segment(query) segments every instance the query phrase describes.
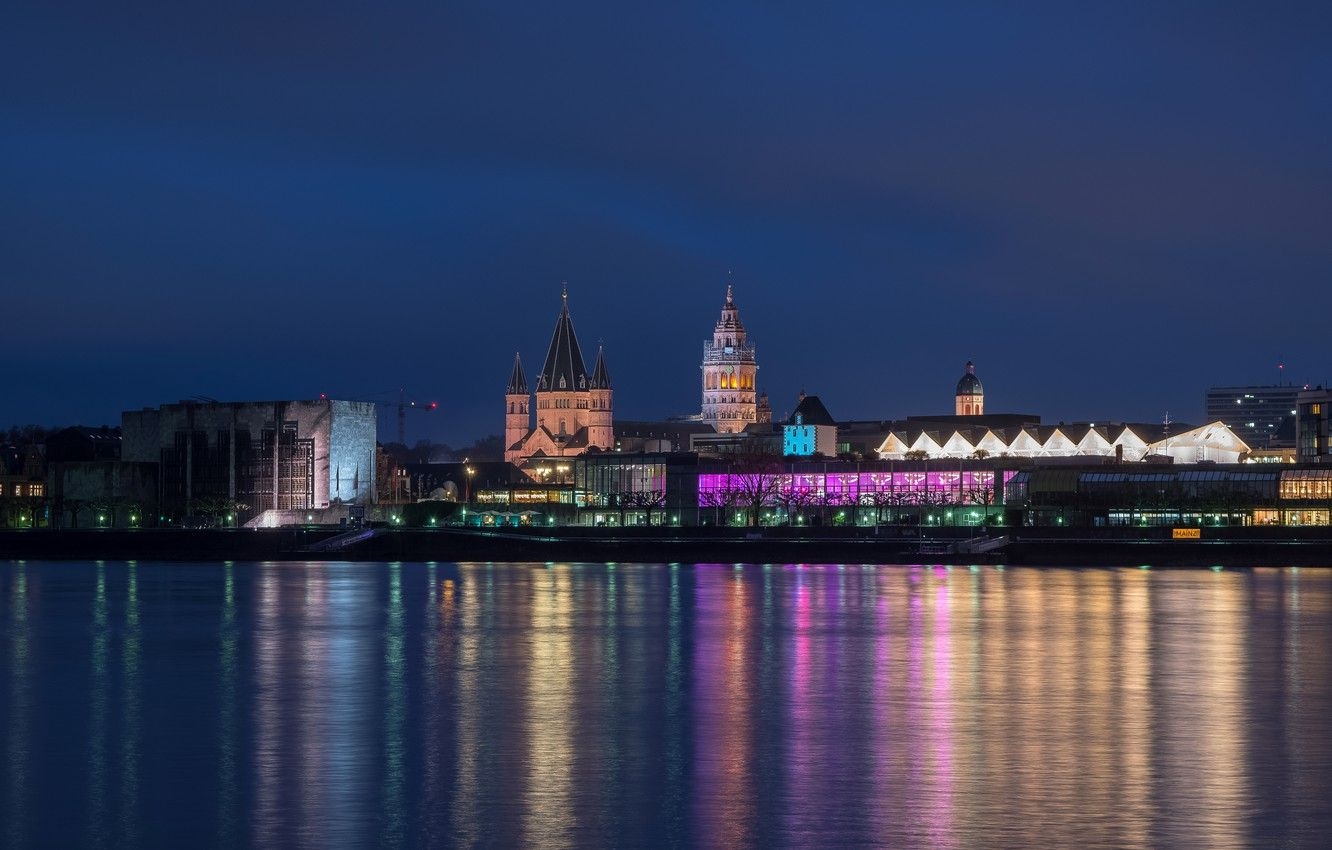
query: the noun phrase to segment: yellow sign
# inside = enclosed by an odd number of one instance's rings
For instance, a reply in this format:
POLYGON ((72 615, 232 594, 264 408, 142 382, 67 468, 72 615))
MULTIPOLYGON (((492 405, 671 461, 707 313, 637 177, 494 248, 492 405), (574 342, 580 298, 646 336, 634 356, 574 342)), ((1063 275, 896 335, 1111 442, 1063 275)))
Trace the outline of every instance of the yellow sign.
POLYGON ((1201 539, 1201 528, 1172 528, 1172 537, 1177 540, 1186 539, 1201 539))

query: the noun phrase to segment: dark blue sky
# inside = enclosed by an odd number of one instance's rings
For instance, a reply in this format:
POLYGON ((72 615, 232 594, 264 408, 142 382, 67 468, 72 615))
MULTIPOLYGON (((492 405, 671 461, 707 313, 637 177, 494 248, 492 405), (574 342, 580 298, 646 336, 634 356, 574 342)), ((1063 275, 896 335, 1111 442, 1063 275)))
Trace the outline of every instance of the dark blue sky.
POLYGON ((700 348, 719 312, 729 268, 776 413, 789 411, 800 388, 819 394, 838 418, 882 418, 950 411, 952 386, 971 357, 994 411, 1038 412, 1048 420, 1199 420, 1208 384, 1275 381, 1279 359, 1294 382, 1332 378, 1326 343, 1332 278, 1332 18, 1328 4, 915 4, 707 3, 587 6, 559 4, 163 4, 133 13, 104 4, 11 4, 0 16, 0 423, 118 422, 119 410, 186 398, 395 397, 399 385, 442 408, 412 421, 408 436, 460 444, 502 429, 502 394, 516 349, 534 373, 551 335, 563 279, 585 353, 604 338, 620 418, 652 418, 698 410, 700 348))

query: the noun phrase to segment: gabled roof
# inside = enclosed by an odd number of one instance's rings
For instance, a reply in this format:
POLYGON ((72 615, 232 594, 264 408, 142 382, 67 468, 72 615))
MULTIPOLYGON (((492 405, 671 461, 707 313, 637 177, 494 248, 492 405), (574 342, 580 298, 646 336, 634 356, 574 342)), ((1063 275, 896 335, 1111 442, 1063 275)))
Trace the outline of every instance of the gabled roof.
POLYGON ((529 393, 519 354, 516 353, 513 368, 507 389, 507 394, 525 394, 529 393))
POLYGON ((562 295, 562 305, 545 361, 537 381, 536 392, 565 391, 582 391, 588 389, 588 379, 585 366, 574 330, 567 303, 567 291, 562 295))
POLYGON ((787 422, 790 425, 800 424, 811 425, 836 426, 836 422, 818 397, 811 395, 803 395, 787 422))

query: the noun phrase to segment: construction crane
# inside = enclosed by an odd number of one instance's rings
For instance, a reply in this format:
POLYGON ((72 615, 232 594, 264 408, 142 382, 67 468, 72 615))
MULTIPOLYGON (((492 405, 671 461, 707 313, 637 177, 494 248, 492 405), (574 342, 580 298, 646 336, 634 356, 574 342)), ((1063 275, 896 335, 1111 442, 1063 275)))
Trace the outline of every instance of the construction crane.
POLYGON ((408 399, 405 389, 400 388, 397 411, 398 421, 398 444, 405 445, 406 414, 409 409, 419 409, 427 411, 437 410, 437 402, 420 403, 408 399))

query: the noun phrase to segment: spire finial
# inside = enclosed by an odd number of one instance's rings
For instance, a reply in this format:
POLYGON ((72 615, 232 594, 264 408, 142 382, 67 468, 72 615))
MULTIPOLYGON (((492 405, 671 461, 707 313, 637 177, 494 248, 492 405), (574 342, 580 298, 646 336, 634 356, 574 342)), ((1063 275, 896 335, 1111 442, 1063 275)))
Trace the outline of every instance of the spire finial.
POLYGON ((567 309, 568 292, 567 291, 567 281, 562 281, 562 298, 563 306, 567 309))
POLYGON ((732 271, 728 269, 728 281, 726 299, 727 306, 733 305, 733 293, 731 280, 732 276, 732 271))

